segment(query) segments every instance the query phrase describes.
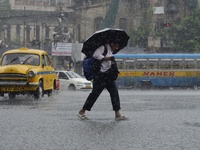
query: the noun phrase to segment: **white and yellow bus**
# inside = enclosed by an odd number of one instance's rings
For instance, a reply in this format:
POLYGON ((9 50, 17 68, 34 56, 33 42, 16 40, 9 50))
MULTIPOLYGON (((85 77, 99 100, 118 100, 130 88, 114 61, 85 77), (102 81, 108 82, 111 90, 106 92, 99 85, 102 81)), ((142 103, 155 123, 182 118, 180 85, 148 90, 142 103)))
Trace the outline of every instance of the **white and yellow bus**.
POLYGON ((197 88, 200 84, 200 54, 115 54, 115 58, 117 62, 120 73, 116 83, 120 87, 130 87, 150 88, 183 87, 190 87, 197 88))

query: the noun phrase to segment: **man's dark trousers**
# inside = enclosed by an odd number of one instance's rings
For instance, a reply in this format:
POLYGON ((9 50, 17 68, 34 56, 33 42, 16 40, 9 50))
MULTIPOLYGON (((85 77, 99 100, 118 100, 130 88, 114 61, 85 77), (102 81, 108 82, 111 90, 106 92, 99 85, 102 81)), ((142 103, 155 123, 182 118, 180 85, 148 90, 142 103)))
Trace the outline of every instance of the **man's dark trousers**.
POLYGON ((101 78, 97 75, 96 75, 93 83, 93 87, 92 92, 91 92, 86 100, 85 105, 84 103, 83 109, 90 111, 97 99, 104 89, 105 88, 107 89, 110 94, 112 106, 113 106, 113 111, 118 111, 121 109, 120 105, 120 101, 119 96, 118 89, 116 85, 116 82, 114 81, 109 81, 111 82, 104 81, 102 77, 101 78))

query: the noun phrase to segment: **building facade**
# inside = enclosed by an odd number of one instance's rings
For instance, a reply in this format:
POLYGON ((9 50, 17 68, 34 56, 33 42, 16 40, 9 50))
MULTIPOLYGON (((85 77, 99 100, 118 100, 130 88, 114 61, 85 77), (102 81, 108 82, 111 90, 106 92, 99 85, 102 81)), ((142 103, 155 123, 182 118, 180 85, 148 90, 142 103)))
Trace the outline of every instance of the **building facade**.
POLYGON ((44 48, 42 47, 45 43, 53 40, 53 34, 57 33, 62 27, 62 32, 66 33, 70 31, 69 27, 68 29, 69 24, 73 24, 72 20, 68 20, 66 16, 70 16, 69 12, 67 9, 71 4, 71 0, 67 0, 63 3, 58 0, 9 0, 9 7, 2 13, 0 18, 1 22, 0 27, 1 25, 1 39, 8 45, 14 43, 18 45, 30 45, 34 46, 34 44, 40 44, 40 48, 44 48))
POLYGON ((190 14, 192 8, 196 7, 196 3, 199 5, 200 0, 194 0, 187 4, 184 0, 110 0, 8 0, 2 0, 0 5, 7 2, 9 3, 7 10, 2 10, 0 17, 0 38, 8 45, 12 43, 33 45, 39 43, 40 46, 50 41, 54 40, 54 34, 61 29, 63 33, 71 33, 69 42, 82 42, 90 36, 97 30, 108 27, 125 29, 131 35, 132 29, 138 27, 143 22, 144 14, 149 13, 151 9, 156 9, 157 12, 152 14, 151 25, 156 27, 164 23, 171 23, 179 21, 183 18, 190 14))
MULTIPOLYGON (((51 50, 52 42, 60 42, 81 43, 83 42, 96 31, 105 28, 120 28, 125 30, 131 37, 133 29, 146 23, 150 25, 152 30, 150 33, 148 42, 148 46, 154 49, 161 46, 161 41, 159 41, 159 37, 156 37, 156 30, 164 24, 172 24, 175 22, 179 22, 185 17, 191 14, 192 10, 199 6, 200 0, 193 0, 189 1, 181 0, 8 0, 0 0, 0 42, 9 47, 12 46, 20 46, 35 47, 46 50, 51 54, 51 50)), ((67 58, 58 58, 63 61, 60 63, 61 67, 65 60, 72 61, 67 58)), ((139 46, 134 44, 128 46, 139 46)), ((80 49, 76 50, 80 52, 80 49)))

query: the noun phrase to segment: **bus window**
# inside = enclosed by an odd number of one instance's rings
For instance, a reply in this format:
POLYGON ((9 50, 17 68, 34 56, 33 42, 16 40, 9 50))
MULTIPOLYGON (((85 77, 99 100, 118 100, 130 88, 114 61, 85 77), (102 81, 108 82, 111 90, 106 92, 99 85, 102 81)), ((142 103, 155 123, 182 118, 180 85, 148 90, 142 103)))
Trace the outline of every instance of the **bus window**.
POLYGON ((137 59, 136 64, 136 69, 147 69, 148 63, 147 59, 137 59))
POLYGON ((124 59, 116 59, 116 64, 117 62, 118 69, 124 69, 123 60, 124 59))
POLYGON ((184 63, 183 59, 173 59, 172 62, 172 69, 183 69, 184 67, 184 63))
POLYGON ((135 60, 127 60, 125 61, 126 69, 135 69, 135 60))
POLYGON ((197 59, 196 62, 196 68, 199 69, 200 69, 200 59, 197 59))
POLYGON ((147 64, 149 64, 148 69, 159 69, 159 60, 157 59, 149 59, 149 63, 147 64))
POLYGON ((171 69, 171 60, 169 59, 161 59, 159 63, 160 69, 171 69))
POLYGON ((185 59, 185 67, 183 68, 188 69, 195 69, 195 63, 196 65, 195 61, 196 63, 195 59, 185 59))

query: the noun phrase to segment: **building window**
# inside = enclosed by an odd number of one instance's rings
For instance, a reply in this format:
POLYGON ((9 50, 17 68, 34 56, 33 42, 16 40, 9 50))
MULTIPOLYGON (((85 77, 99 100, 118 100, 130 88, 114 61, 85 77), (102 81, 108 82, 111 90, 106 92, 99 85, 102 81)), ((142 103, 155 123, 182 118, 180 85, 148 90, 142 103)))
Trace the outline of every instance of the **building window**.
POLYGON ((50 0, 50 6, 54 7, 55 5, 56 7, 56 1, 54 0, 50 0))
POLYGON ((49 0, 43 0, 43 6, 49 6, 49 0))
POLYGON ((29 0, 29 5, 35 6, 35 0, 29 0))
POLYGON ((26 41, 29 42, 30 42, 30 31, 31 29, 29 25, 26 25, 26 41))
POLYGON ((36 40, 39 41, 40 41, 40 26, 37 25, 36 28, 36 40))
POLYGON ((21 5, 21 0, 15 0, 15 5, 21 5))
POLYGON ((63 32, 66 33, 68 33, 68 28, 66 27, 65 26, 63 32))
POLYGON ((99 1, 97 0, 92 0, 91 3, 93 5, 99 3, 99 1))
POLYGON ((94 31, 100 30, 101 29, 102 21, 103 23, 103 18, 101 17, 97 17, 96 19, 95 17, 94 24, 94 31))
POLYGON ((45 38, 48 39, 49 39, 49 33, 50 31, 49 26, 46 26, 45 31, 45 38))
POLYGON ((61 30, 59 26, 55 26, 54 29, 55 32, 61 32, 61 30))
POLYGON ((77 29, 77 38, 80 43, 81 37, 81 28, 80 24, 78 24, 77 29))
POLYGON ((9 24, 7 27, 7 40, 10 41, 11 39, 11 26, 9 24))
POLYGON ((22 0, 21 4, 24 5, 28 5, 28 0, 22 0))
POLYGON ((42 0, 36 0, 36 6, 42 6, 42 0))
POLYGON ((119 28, 125 30, 127 29, 127 26, 128 22, 126 18, 120 18, 119 21, 119 28))
POLYGON ((20 25, 17 25, 16 28, 16 41, 19 42, 20 42, 20 29, 21 29, 20 25))
POLYGON ((71 3, 71 0, 65 0, 65 4, 66 3, 69 5, 71 5, 72 1, 71 3))

